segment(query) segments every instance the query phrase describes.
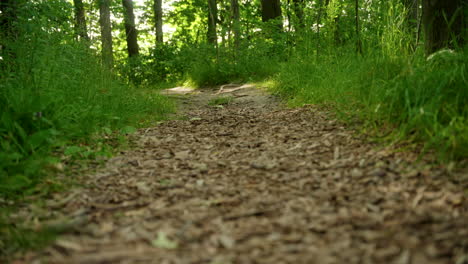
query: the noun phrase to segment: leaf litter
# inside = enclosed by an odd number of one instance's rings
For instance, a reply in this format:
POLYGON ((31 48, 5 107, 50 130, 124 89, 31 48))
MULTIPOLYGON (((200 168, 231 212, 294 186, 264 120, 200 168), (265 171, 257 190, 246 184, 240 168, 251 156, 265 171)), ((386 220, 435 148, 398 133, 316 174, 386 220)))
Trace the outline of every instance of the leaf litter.
POLYGON ((348 128, 317 107, 311 106, 295 109, 286 109, 273 97, 249 85, 217 92, 206 90, 185 92, 181 112, 186 117, 160 124, 156 127, 140 130, 131 136, 134 147, 107 162, 107 167, 83 177, 83 187, 47 202, 51 211, 30 218, 31 222, 43 227, 57 219, 68 219, 55 224, 68 230, 54 244, 41 251, 19 256, 14 263, 287 263, 393 263, 397 264, 440 263, 468 264, 468 201, 466 192, 468 185, 466 174, 448 176, 446 170, 431 163, 430 158, 417 164, 417 154, 378 148, 359 137, 348 128), (226 92, 234 99, 222 108, 209 107, 208 102, 226 92))

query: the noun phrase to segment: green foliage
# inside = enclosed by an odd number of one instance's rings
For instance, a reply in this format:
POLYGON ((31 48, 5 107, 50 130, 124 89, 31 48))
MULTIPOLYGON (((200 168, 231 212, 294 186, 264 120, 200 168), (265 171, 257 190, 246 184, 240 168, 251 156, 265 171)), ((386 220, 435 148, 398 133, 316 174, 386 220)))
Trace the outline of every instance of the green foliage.
POLYGON ((194 48, 187 46, 177 47, 176 45, 164 44, 150 49, 148 54, 143 54, 138 58, 129 63, 119 65, 119 69, 118 72, 121 73, 123 78, 129 82, 145 86, 151 86, 159 83, 180 81, 188 70, 194 57, 198 54, 194 48))
POLYGON ((225 48, 220 48, 217 50, 211 47, 207 46, 198 49, 198 56, 193 57, 189 68, 185 76, 186 82, 198 87, 222 84, 233 82, 243 82, 255 80, 259 80, 271 75, 277 71, 277 65, 283 58, 284 54, 277 52, 279 45, 266 41, 260 41, 252 45, 245 45, 236 50, 225 48))
POLYGON ((33 186, 40 182, 45 173, 44 165, 57 163, 56 159, 51 157, 51 153, 65 151, 65 155, 93 158, 100 155, 106 155, 110 152, 103 146, 98 146, 94 135, 102 134, 103 127, 113 130, 118 130, 130 124, 138 125, 139 119, 151 115, 155 119, 161 118, 172 106, 164 97, 157 95, 148 96, 133 88, 125 86, 109 73, 101 69, 91 50, 74 39, 71 25, 72 7, 67 1, 31 1, 22 6, 18 13, 17 38, 3 41, 9 48, 8 53, 2 54, 3 58, 0 64, 0 194, 10 198, 33 192, 33 186), (71 142, 80 142, 88 147, 73 148, 67 145, 71 142))
POLYGON ((218 106, 227 105, 232 102, 233 98, 232 96, 228 96, 226 97, 218 97, 213 99, 208 102, 208 105, 213 106, 218 106))
POLYGON ((319 61, 312 58, 296 58, 290 62, 283 64, 279 73, 271 79, 274 84, 273 91, 288 98, 292 105, 315 103, 333 106, 343 118, 350 120, 362 120, 369 126, 374 126, 378 128, 389 127, 397 130, 391 131, 393 136, 400 140, 410 138, 414 140, 425 142, 426 149, 436 150, 441 158, 450 160, 463 158, 468 155, 468 96, 466 72, 468 64, 468 52, 450 53, 432 58, 427 61, 421 54, 411 58, 401 56, 397 58, 378 53, 364 58, 345 52, 323 55, 319 61))
POLYGON ((381 41, 380 39, 381 48, 385 55, 391 57, 396 57, 404 55, 410 55, 408 54, 411 50, 411 35, 407 32, 406 28, 408 24, 407 17, 408 10, 406 10, 402 3, 397 3, 395 4, 390 1, 386 3, 386 7, 387 13, 383 15, 384 20, 381 26, 380 33, 381 41), (401 54, 401 52, 407 52, 407 54, 401 54))

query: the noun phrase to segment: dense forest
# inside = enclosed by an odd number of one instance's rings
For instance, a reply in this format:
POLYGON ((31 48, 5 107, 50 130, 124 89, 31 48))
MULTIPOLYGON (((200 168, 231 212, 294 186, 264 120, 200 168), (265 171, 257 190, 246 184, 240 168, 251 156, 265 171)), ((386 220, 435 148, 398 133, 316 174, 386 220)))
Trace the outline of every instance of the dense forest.
POLYGON ((338 117, 379 141, 433 154, 443 163, 463 165, 468 155, 468 8, 465 0, 388 0, 118 0, 0 0, 0 204, 30 195, 44 194, 60 188, 52 175, 57 172, 68 171, 71 164, 81 160, 99 160, 111 156, 116 146, 125 143, 125 135, 163 119, 175 109, 174 102, 154 91, 173 86, 209 87, 229 83, 255 82, 284 99, 292 107, 308 104, 318 104, 336 113, 338 117))

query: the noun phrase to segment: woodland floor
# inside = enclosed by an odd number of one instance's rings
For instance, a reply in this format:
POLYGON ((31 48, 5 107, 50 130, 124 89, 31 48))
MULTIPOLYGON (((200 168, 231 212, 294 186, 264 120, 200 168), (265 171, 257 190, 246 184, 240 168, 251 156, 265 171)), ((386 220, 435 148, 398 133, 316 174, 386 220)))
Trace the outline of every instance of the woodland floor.
POLYGON ((335 263, 393 263, 397 264, 468 263, 468 178, 466 174, 449 174, 443 169, 426 161, 418 163, 416 153, 398 152, 371 144, 325 112, 313 106, 291 109, 284 107, 273 97, 248 85, 242 87, 195 91, 176 89, 171 91, 179 99, 181 107, 178 120, 167 121, 155 127, 141 130, 131 138, 134 147, 109 161, 105 167, 82 178, 83 186, 57 195, 56 199, 48 201, 48 218, 68 219, 65 225, 68 231, 50 246, 39 252, 29 253, 13 263, 205 263, 209 264, 288 263, 330 264, 335 263), (220 96, 228 96, 233 100, 224 106, 209 106, 209 101, 220 96))

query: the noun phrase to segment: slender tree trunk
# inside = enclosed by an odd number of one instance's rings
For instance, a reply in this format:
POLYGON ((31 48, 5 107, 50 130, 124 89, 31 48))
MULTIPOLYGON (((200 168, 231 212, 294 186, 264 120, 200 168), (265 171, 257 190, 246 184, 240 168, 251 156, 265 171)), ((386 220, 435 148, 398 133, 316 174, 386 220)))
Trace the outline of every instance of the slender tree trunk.
MULTIPOLYGON (((221 47, 225 48, 227 40, 230 40, 230 28, 225 24, 229 24, 229 23, 225 17, 226 14, 224 12, 220 12, 218 15, 217 27, 219 28, 219 36, 221 39, 220 41, 221 47)), ((223 8, 222 4, 220 7, 223 8)))
POLYGON ((238 0, 231 0, 232 18, 233 27, 234 41, 234 45, 236 50, 238 50, 240 46, 240 39, 241 35, 240 30, 240 17, 239 4, 238 0))
POLYGON ((110 17, 110 0, 99 0, 100 19, 99 20, 101 30, 102 52, 102 59, 103 65, 112 70, 113 64, 113 54, 112 33, 110 17))
POLYGON ((333 36, 335 44, 336 45, 341 45, 342 43, 342 37, 340 31, 340 27, 341 11, 334 19, 334 25, 335 23, 334 29, 333 36))
POLYGON ((426 54, 430 54, 440 49, 447 48, 454 48, 460 46, 462 46, 464 41, 463 36, 466 32, 464 17, 464 8, 467 8, 465 0, 423 0, 423 24, 425 36, 425 44, 426 54))
POLYGON ((163 43, 163 19, 162 4, 162 0, 154 0, 154 9, 155 21, 156 41, 158 43, 163 43))
POLYGON ((0 27, 2 36, 12 32, 13 25, 15 20, 16 20, 16 0, 0 0, 0 27))
POLYGON ((319 56, 320 40, 320 28, 322 12, 323 8, 322 4, 322 0, 318 0, 318 9, 319 7, 318 13, 316 25, 317 25, 317 39, 316 48, 316 52, 317 60, 319 56))
POLYGON ((359 0, 355 0, 355 23, 356 41, 356 49, 357 53, 362 54, 362 44, 360 36, 359 16, 359 0))
POLYGON ((419 10, 419 0, 403 0, 403 3, 405 7, 406 11, 405 31, 410 35, 412 40, 417 40, 411 42, 417 44, 414 46, 412 45, 413 50, 417 46, 418 40, 417 41, 418 36, 418 32, 419 10))
POLYGON ((10 57, 14 57, 14 56, 11 50, 8 46, 17 36, 17 33, 14 27, 15 21, 17 18, 17 10, 18 0, 0 0, 0 12, 1 10, 0 17, 0 52, 2 52, 4 57, 7 53, 10 57))
POLYGON ((138 33, 135 24, 135 17, 133 7, 133 1, 131 0, 122 0, 122 2, 124 9, 124 20, 126 36, 127 47, 129 58, 134 57, 139 55, 139 49, 137 37, 138 33))
POLYGON ((85 11, 84 6, 82 0, 74 0, 75 21, 75 31, 78 39, 82 40, 89 41, 89 37, 87 32, 87 28, 85 15, 85 11))
POLYGON ((208 43, 216 44, 217 42, 217 15, 218 17, 217 10, 217 5, 216 0, 208 0, 208 24, 207 39, 208 43))
POLYGON ((293 5, 295 16, 296 14, 297 22, 296 31, 301 30, 303 30, 305 27, 304 14, 304 9, 303 11, 304 5, 304 0, 293 0, 293 5))
POLYGON ((291 0, 287 0, 287 7, 288 7, 286 12, 287 12, 286 16, 287 16, 288 25, 287 27, 287 31, 290 32, 292 31, 292 11, 291 13, 292 7, 291 0))
POLYGON ((417 26, 416 37, 415 47, 418 47, 420 40, 422 28, 422 23, 423 15, 424 11, 420 9, 417 26))
POLYGON ((412 32, 415 32, 417 25, 419 10, 419 0, 403 0, 403 3, 405 7, 407 12, 407 16, 406 18, 408 27, 410 28, 412 32))

